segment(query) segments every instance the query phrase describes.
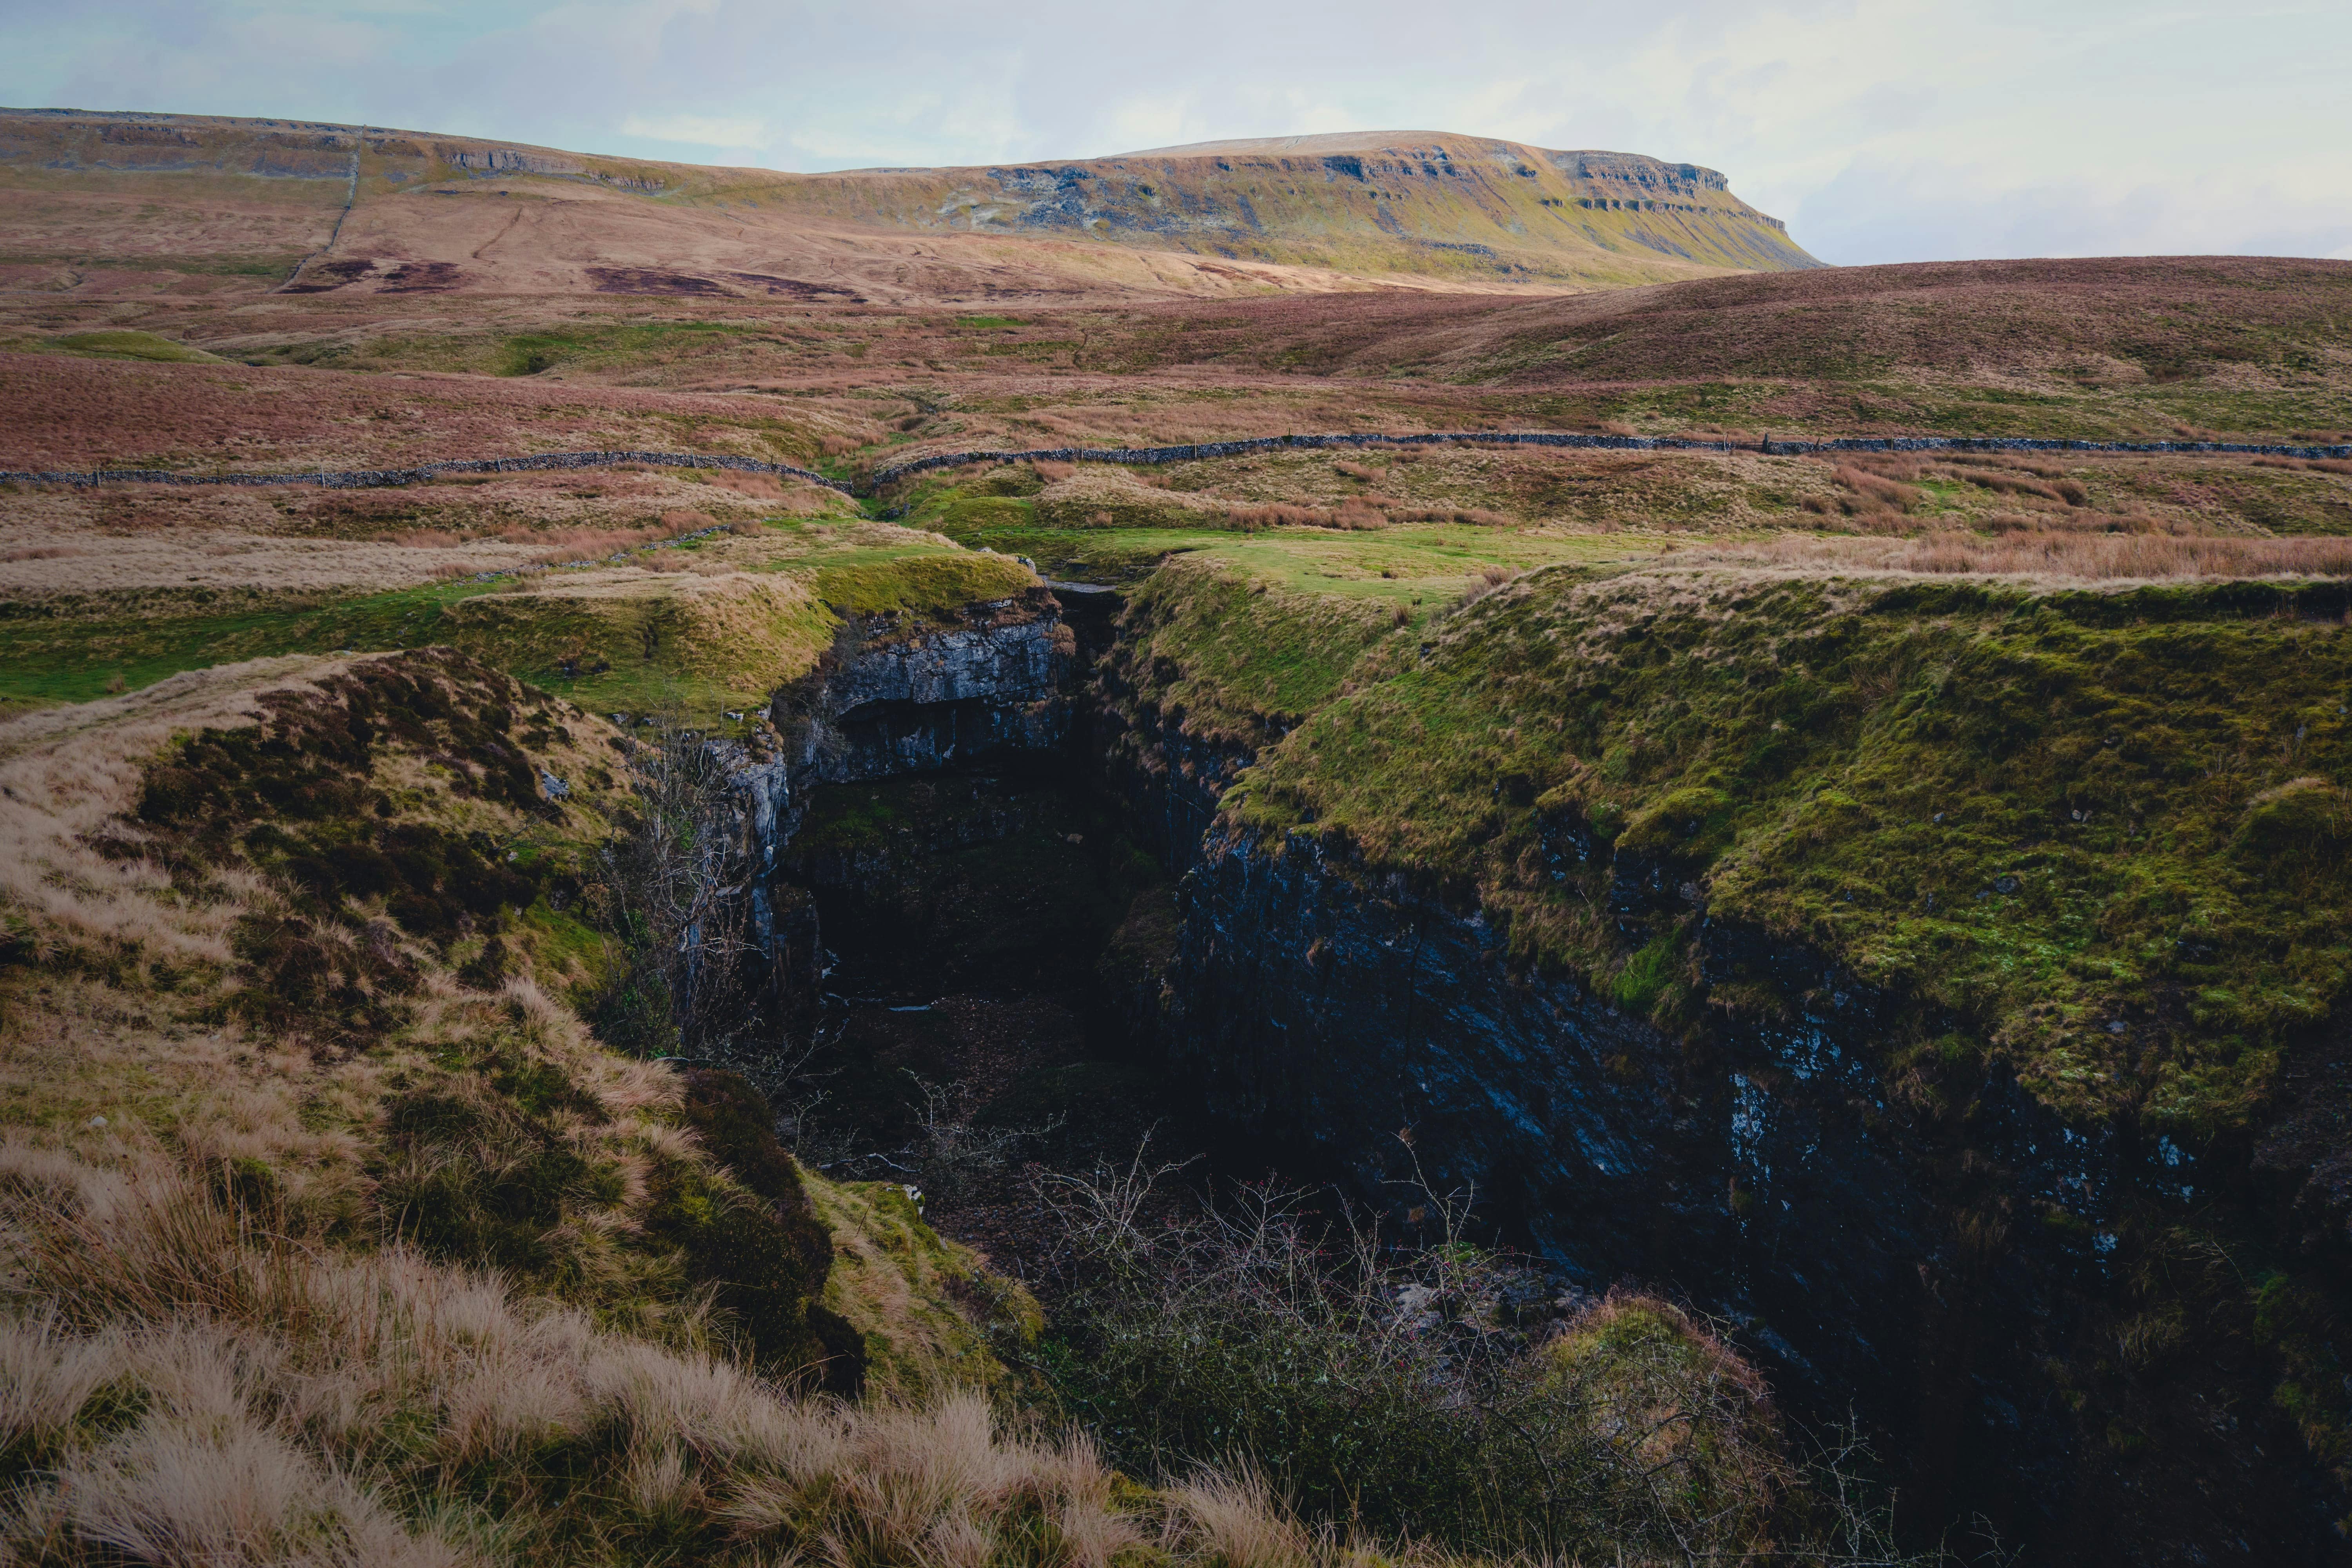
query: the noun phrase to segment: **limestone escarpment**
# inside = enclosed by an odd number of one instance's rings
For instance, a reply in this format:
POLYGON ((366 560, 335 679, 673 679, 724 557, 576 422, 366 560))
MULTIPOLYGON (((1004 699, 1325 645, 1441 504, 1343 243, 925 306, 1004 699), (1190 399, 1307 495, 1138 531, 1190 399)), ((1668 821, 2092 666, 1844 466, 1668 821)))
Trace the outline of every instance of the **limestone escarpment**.
POLYGON ((1552 151, 1508 142, 1427 132, 1387 132, 1202 143, 1051 165, 941 171, 877 171, 870 178, 883 200, 900 195, 885 178, 919 174, 948 186, 927 213, 908 208, 898 222, 977 230, 1066 232, 1262 260, 1339 260, 1370 244, 1407 254, 1390 264, 1409 270, 1454 270, 1530 280, 1557 272, 1561 252, 1664 257, 1703 265, 1774 270, 1820 265, 1787 237, 1786 226, 1732 195, 1726 176, 1714 170, 1630 153, 1552 151))
MULTIPOLYGON (((0 110, 0 161, 108 190, 163 173, 295 186, 303 221, 269 225, 267 249, 300 271, 272 281, 303 293, 438 293, 520 280, 484 257, 485 222, 508 225, 510 204, 467 217, 480 203, 431 198, 527 194, 562 204, 563 221, 543 228, 526 214, 521 238, 497 228, 499 251, 540 251, 529 278, 535 292, 559 274, 577 292, 860 302, 899 291, 841 232, 948 236, 1029 237, 1158 252, 1161 260, 1134 277, 1144 292, 1170 292, 1169 278, 1191 273, 1181 289, 1328 288, 1342 279, 1402 274, 1462 287, 1643 284, 1724 270, 1783 270, 1821 265, 1712 170, 1628 153, 1557 151, 1437 132, 1380 132, 1186 148, 1034 164, 796 174, 618 159, 378 127, 141 113, 0 110)), ((26 233, 11 248, 28 255, 69 249, 26 233)))

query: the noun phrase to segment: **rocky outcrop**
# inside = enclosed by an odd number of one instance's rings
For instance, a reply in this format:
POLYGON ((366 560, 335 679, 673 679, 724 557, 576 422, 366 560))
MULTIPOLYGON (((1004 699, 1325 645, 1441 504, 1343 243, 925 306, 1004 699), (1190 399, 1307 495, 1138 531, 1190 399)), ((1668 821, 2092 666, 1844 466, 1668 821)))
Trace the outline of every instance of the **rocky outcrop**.
MULTIPOLYGON (((1858 984, 1811 952, 1688 910, 1683 921, 1698 972, 1721 991, 1760 978, 1801 1003, 1778 1017, 1720 1009, 1698 1030, 1662 1031, 1572 978, 1529 972, 1511 962, 1507 931, 1482 912, 1332 857, 1311 833, 1268 838, 1220 826, 1179 889, 1177 942, 1157 1023, 1173 1071, 1235 1144, 1328 1176, 1409 1231, 1421 1192, 1471 1193, 1496 1237, 1534 1250, 1585 1289, 1638 1280, 1721 1317, 1771 1365, 1783 1400, 1811 1426, 1853 1420, 1896 1468, 1912 1522, 1930 1530, 1971 1513, 2069 1562, 2328 1561, 2316 1477, 2274 1458, 2299 1447, 2283 1413, 2248 1401, 2241 1367, 2183 1368, 2141 1417, 2160 1437, 2122 1436, 2108 1416, 2085 1421, 2081 1390, 2117 1358, 2117 1214, 2132 1204, 2226 1206, 2245 1201, 2246 1159, 2064 1122, 1996 1067, 1887 1068, 1893 1041, 1951 1035, 1960 1025, 1858 984)), ((2263 1158, 2294 1169, 2273 1205, 2339 1247, 2332 1142, 2303 1152, 2273 1136, 2263 1158)))
POLYGON ((853 615, 814 671, 775 694, 767 715, 771 743, 758 752, 726 742, 724 762, 745 811, 754 929, 775 985, 811 992, 823 960, 814 914, 803 890, 781 879, 783 854, 805 816, 810 790, 819 786, 939 769, 1002 750, 1039 751, 1057 746, 1068 733, 1075 641, 1053 594, 1041 586, 1016 599, 966 605, 947 621, 853 615))
POLYGON ((814 782, 842 783, 932 770, 997 749, 1049 749, 1065 738, 1069 710, 1064 689, 1076 644, 1049 593, 1040 590, 1026 601, 975 607, 963 626, 901 632, 887 626, 861 626, 836 648, 836 659, 818 675, 814 689, 779 700, 787 711, 797 706, 806 718, 800 729, 801 764, 814 782))
POLYGON ((1265 783, 1225 814, 1226 792, 1333 733, 1319 728, 1258 764, 1241 686, 1184 662, 1188 644, 1149 618, 1159 591, 1146 586, 1097 677, 1104 749, 1133 827, 1181 879, 1162 937, 1141 904, 1112 984, 1216 1129, 1234 1170, 1331 1181, 1407 1231, 1427 1194, 1472 1192, 1490 1237, 1538 1254, 1581 1289, 1659 1289, 1718 1319, 1768 1365, 1785 1410, 1817 1435, 1851 1419, 1888 1465, 1923 1540, 1979 1513, 2038 1562, 2328 1562, 2348 1495, 2328 1456, 2352 1183, 2341 1150, 2352 1116, 2352 1047, 2315 1047, 2284 1078, 2294 1102, 2242 1133, 2160 1133, 2127 1107, 2062 1111, 2015 1079, 1982 1021, 1907 993, 1902 970, 1872 985, 1801 941, 1778 939, 1710 904, 1705 823, 1598 831, 1574 808, 1540 799, 1507 864, 1528 882, 1552 874, 1579 919, 1654 968, 1570 973, 1532 963, 1541 910, 1515 881, 1482 904, 1474 879, 1424 858, 1414 874, 1370 863, 1326 800, 1265 783))

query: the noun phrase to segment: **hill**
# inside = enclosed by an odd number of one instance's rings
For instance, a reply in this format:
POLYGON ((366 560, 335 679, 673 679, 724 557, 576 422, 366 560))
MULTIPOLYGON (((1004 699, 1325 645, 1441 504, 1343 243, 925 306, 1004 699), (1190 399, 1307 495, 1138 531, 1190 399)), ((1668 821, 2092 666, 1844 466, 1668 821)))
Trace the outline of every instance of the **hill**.
MULTIPOLYGON (((2352 262, 2300 258, 2179 257, 1942 262, 1726 276, 1578 296, 1524 299, 1400 296, 1235 301, 1210 314, 1157 306, 1098 321, 1096 356, 1135 374, 1210 365, 1394 384, 1401 380, 1484 388, 1557 420, 1615 417, 1652 433, 1699 425, 1883 433, 2169 437, 2205 429, 2333 432, 2344 426, 2352 363, 2352 262)), ((1040 330, 1069 337, 1067 319, 1040 330)))
POLYGON ((0 110, 0 288, 89 293, 258 291, 414 296, 488 291, 871 302, 1323 291, 1376 287, 1514 291, 1612 287, 1745 269, 1818 267, 1778 223, 1735 197, 1718 172, 1628 153, 1555 151, 1441 132, 1382 132, 1160 150, 1101 159, 960 169, 875 169, 819 175, 633 161, 377 127, 159 114, 0 110))

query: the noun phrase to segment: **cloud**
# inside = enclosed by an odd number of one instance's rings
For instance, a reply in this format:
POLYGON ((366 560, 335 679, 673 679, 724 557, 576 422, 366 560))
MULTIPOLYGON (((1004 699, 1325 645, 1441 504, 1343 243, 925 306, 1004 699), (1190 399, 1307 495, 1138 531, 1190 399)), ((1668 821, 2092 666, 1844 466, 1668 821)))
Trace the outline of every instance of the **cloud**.
POLYGON ((658 141, 715 147, 756 150, 767 148, 772 142, 766 121, 757 116, 716 117, 688 114, 652 115, 631 113, 623 120, 620 130, 624 135, 658 141))
POLYGON ((2352 79, 2352 9, 2335 0, 2287 0, 2252 18, 2214 0, 1672 0, 1639 8, 1600 0, 1499 0, 1441 15, 1419 0, 1197 0, 1181 13, 1129 0, 900 0, 885 14, 841 0, 0 0, 0 101, 360 121, 628 155, 749 160, 815 170, 877 164, 977 164, 1101 154, 1191 141, 1349 129, 1454 130, 1561 147, 1630 150, 1714 166, 1825 259, 1854 261, 2033 252, 2342 250, 2352 175, 2340 159, 2343 81, 2352 79))

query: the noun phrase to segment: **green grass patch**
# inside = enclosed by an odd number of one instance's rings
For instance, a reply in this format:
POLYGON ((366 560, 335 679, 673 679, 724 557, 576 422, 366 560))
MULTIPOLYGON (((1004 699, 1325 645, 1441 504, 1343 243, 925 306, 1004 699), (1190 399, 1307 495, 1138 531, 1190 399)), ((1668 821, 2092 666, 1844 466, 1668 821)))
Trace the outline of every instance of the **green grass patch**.
POLYGON ((494 591, 496 584, 464 584, 429 586, 349 598, 194 590, 182 594, 131 594, 0 605, 0 700, 27 706, 90 700, 112 689, 139 689, 180 671, 278 654, 386 650, 443 642, 441 617, 447 606, 464 598, 494 591))
POLYGON ((819 598, 839 612, 866 615, 898 614, 935 620, 948 617, 967 605, 1015 597, 1036 584, 1033 574, 1014 561, 1001 555, 932 551, 925 553, 885 549, 845 552, 816 567, 814 581, 819 598))
POLYGON ((531 375, 557 366, 611 367, 651 357, 696 355, 751 340, 770 341, 772 335, 762 328, 723 322, 690 321, 643 321, 509 335, 499 342, 494 352, 493 374, 509 376, 531 375))
POLYGON ((965 605, 1014 597, 1036 585, 1032 573, 1009 557, 962 551, 908 531, 901 543, 849 542, 824 526, 788 521, 765 531, 775 553, 744 562, 746 575, 707 579, 678 573, 633 582, 556 573, 535 578, 504 577, 346 596, 197 589, 64 596, 0 605, 0 705, 20 708, 89 700, 115 690, 140 689, 178 672, 241 659, 295 653, 369 652, 452 643, 499 668, 599 711, 677 711, 699 725, 717 725, 724 710, 760 708, 778 686, 804 671, 829 642, 840 613, 905 615, 925 624, 951 620, 965 605))
MULTIPOLYGON (((1246 824, 1343 836, 1371 872, 1399 869, 1443 885, 1474 874, 1523 955, 1655 994, 1661 952, 1635 952, 1593 910, 1609 907, 1612 874, 1638 870, 1653 888, 1696 882, 1714 921, 1748 924, 1825 953, 1867 981, 1965 1018, 2039 1095, 2087 1118, 2133 1110, 2155 1125, 2209 1130, 2242 1124, 2264 1100, 2283 1047, 2334 1014, 2352 977, 2352 663, 2341 588, 2238 584, 2046 595, 1967 584, 1906 586, 1551 571, 1446 616, 1429 631, 1373 645, 1335 691, 1226 798, 1246 824), (1615 840, 1615 851, 1580 861, 1563 847, 1615 840)), ((1250 635, 1213 629, 1231 611, 1195 594, 1184 679, 1242 687, 1250 635)), ((1780 983, 1763 973, 1724 976, 1727 990, 1765 996, 1780 983)), ((1281 694, 1332 680, 1330 656, 1281 694)), ((1683 907, 1661 893, 1654 921, 1683 907)))

